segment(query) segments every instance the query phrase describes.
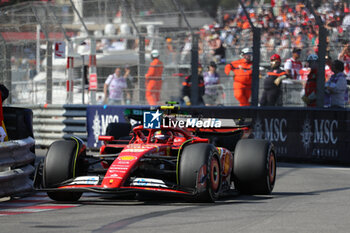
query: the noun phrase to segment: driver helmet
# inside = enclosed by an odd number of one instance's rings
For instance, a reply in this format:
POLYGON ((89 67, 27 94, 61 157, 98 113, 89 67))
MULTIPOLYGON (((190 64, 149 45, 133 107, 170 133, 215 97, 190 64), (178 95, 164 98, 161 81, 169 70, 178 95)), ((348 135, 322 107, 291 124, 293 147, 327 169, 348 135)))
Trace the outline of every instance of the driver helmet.
POLYGON ((155 132, 154 131, 154 136, 153 136, 156 142, 161 143, 166 143, 170 137, 170 136, 169 132, 167 132, 163 130, 159 130, 155 132))

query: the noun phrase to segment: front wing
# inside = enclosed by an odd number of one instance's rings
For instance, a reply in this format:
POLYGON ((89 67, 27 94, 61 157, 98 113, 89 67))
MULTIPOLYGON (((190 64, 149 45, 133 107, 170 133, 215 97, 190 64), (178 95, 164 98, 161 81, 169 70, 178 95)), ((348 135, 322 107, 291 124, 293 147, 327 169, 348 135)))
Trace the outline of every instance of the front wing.
POLYGON ((196 196, 197 192, 193 189, 184 188, 178 189, 165 188, 157 187, 137 187, 131 186, 116 188, 105 188, 96 186, 88 185, 79 185, 75 186, 63 186, 55 188, 43 188, 37 189, 38 191, 53 192, 91 192, 105 194, 121 194, 144 193, 157 193, 167 195, 169 196, 188 197, 196 196))

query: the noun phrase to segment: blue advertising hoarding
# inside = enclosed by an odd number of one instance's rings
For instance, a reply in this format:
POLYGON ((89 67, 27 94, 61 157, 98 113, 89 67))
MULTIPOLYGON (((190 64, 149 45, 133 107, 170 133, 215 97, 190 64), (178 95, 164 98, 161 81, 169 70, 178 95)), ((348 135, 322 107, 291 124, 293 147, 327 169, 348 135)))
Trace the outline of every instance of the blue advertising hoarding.
POLYGON ((124 106, 102 105, 92 105, 87 107, 87 128, 88 132, 87 145, 90 148, 98 148, 101 146, 101 142, 98 141, 98 137, 101 135, 105 135, 108 124, 114 122, 127 122, 124 115, 124 111, 131 108, 134 109, 141 109, 143 106, 124 106))

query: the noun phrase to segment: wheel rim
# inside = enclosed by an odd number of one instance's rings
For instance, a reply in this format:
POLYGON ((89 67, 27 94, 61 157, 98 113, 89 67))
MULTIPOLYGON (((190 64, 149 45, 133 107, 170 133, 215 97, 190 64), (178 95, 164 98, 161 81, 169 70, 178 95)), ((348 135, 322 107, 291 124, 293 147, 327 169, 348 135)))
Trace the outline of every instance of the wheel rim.
POLYGON ((210 173, 211 187, 213 191, 217 191, 218 188, 220 183, 220 175, 219 164, 216 158, 212 158, 211 163, 210 169, 210 173))
POLYGON ((269 166, 269 178, 270 184, 273 184, 275 179, 275 174, 276 170, 275 159, 273 152, 270 153, 269 166))

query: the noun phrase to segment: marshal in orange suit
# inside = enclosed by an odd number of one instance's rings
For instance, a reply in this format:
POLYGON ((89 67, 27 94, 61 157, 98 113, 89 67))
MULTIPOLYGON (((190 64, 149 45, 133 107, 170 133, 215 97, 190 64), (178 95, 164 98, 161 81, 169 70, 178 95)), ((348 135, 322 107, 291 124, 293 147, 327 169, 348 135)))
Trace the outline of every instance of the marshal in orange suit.
POLYGON ((249 106, 250 104, 249 100, 251 96, 252 73, 252 52, 250 48, 244 48, 241 53, 241 56, 244 58, 234 61, 233 61, 225 66, 225 72, 228 76, 232 70, 234 74, 234 78, 233 89, 235 98, 240 102, 240 106, 249 106))
POLYGON ((158 50, 152 50, 151 54, 151 58, 153 59, 148 70, 147 74, 145 75, 146 79, 146 92, 145 96, 147 101, 149 105, 157 105, 160 99, 160 98, 162 83, 163 64, 159 59, 159 54, 158 50))

